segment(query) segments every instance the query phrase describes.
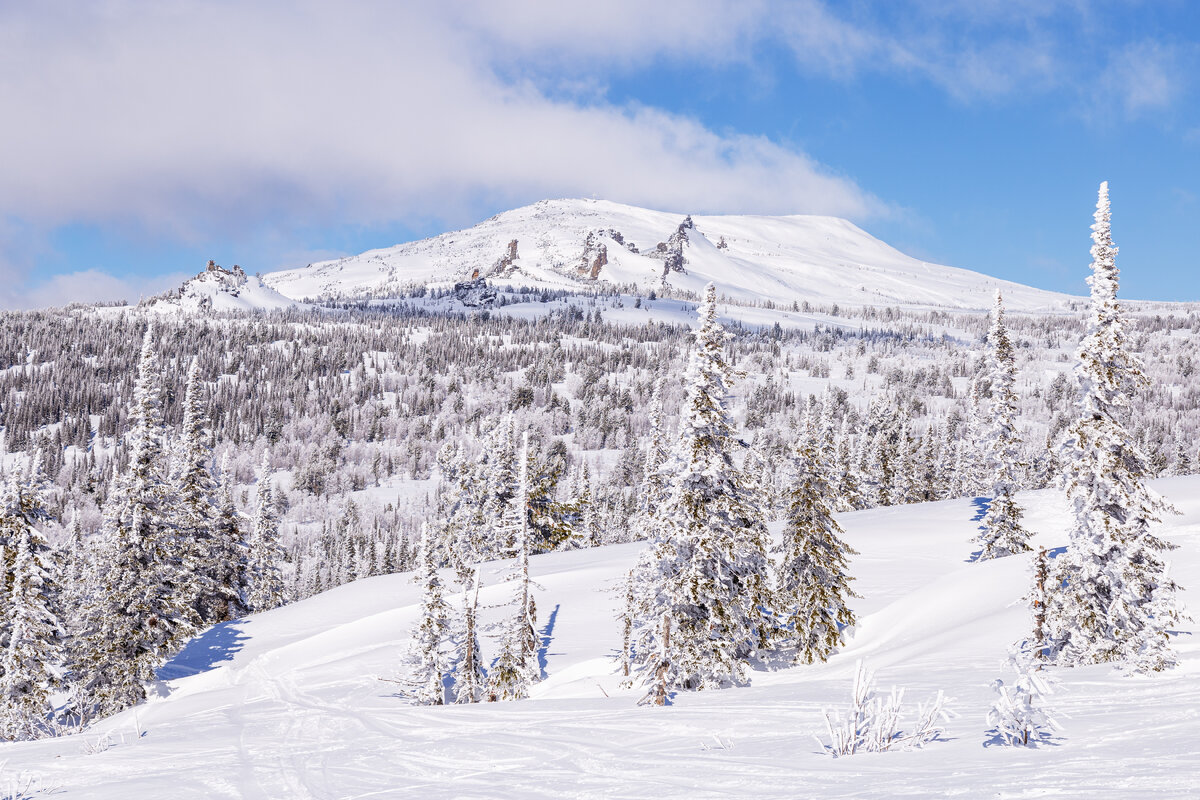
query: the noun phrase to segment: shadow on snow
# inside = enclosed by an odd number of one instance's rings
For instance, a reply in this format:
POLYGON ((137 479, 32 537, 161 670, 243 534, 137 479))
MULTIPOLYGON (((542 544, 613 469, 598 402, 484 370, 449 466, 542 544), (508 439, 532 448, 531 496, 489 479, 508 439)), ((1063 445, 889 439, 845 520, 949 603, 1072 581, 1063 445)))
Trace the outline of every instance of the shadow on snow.
POLYGON ((235 621, 219 623, 198 636, 190 640, 180 652, 158 670, 157 676, 159 680, 171 680, 208 671, 223 662, 231 660, 249 637, 244 634, 241 628, 245 621, 235 621))
POLYGON ((538 651, 538 663, 541 678, 544 679, 548 676, 546 671, 548 651, 559 611, 561 606, 557 604, 549 615, 546 623, 539 635, 541 640, 541 645, 538 651))

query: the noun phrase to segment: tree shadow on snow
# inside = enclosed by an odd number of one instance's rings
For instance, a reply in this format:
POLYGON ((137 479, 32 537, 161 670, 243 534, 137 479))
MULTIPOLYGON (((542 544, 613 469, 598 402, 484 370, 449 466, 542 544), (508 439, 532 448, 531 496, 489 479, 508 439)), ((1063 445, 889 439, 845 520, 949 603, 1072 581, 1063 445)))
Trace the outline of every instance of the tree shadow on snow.
POLYGON ((546 624, 540 632, 541 645, 538 651, 538 661, 541 678, 544 679, 548 676, 546 671, 548 650, 552 638, 557 616, 561 606, 558 603, 548 616, 546 624))
POLYGON ((157 679, 166 681, 201 673, 213 669, 220 663, 231 660, 249 637, 242 632, 243 620, 219 623, 193 639, 174 657, 157 671, 157 679))
MULTIPOLYGON (((990 506, 991 499, 987 497, 976 497, 970 500, 976 511, 975 515, 971 519, 972 522, 982 522, 990 506)), ((982 549, 972 552, 966 560, 967 563, 973 563, 978 562, 982 553, 982 549)), ((980 525, 978 530, 982 530, 982 525, 980 525)))
POLYGON ((983 748, 996 747, 1011 747, 1017 749, 1036 749, 1043 746, 1058 747, 1066 742, 1065 737, 1057 736, 1043 732, 1033 736, 1028 744, 1011 744, 993 729, 986 732, 988 738, 982 743, 983 748))

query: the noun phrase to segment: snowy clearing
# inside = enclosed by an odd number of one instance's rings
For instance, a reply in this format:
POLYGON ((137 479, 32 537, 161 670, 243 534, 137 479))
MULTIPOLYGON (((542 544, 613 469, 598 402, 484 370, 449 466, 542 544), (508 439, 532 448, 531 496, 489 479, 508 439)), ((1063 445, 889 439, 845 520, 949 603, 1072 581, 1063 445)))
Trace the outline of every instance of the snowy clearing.
MULTIPOLYGON (((451 707, 414 707, 397 697, 392 678, 414 621, 419 594, 408 573, 360 580, 298 603, 208 630, 163 670, 159 696, 73 737, 0 746, 8 776, 23 772, 60 797, 364 798, 369 797, 828 797, 1194 797, 1200 790, 1200 647, 1191 628, 1175 639, 1181 666, 1151 678, 1131 676, 1105 666, 1053 671, 1062 683, 1049 702, 1065 728, 1050 744, 1033 749, 985 746, 985 714, 995 696, 988 684, 1002 676, 1007 647, 1028 629, 1028 612, 1020 600, 1029 583, 1029 556, 968 564, 980 504, 968 499, 841 514, 847 541, 861 553, 852 562, 860 623, 844 650, 824 665, 754 672, 750 688, 677 695, 671 708, 636 707, 645 690, 621 690, 613 656, 619 645, 616 586, 643 544, 539 555, 532 559, 545 678, 528 701, 451 707), (944 689, 955 713, 944 736, 921 750, 834 758, 822 753, 815 736, 824 737, 823 708, 845 708, 857 659, 876 670, 879 689, 904 686, 910 708, 944 689)), ((1200 586, 1200 477, 1163 479, 1154 483, 1184 514, 1167 521, 1163 532, 1181 547, 1172 553, 1175 578, 1188 590, 1200 586)), ((1065 543, 1066 511, 1058 491, 1020 494, 1037 546, 1058 547, 1065 543)), ((497 583, 506 565, 485 566, 484 606, 505 603, 509 588, 497 583)), ((492 608, 484 617, 498 620, 504 609, 492 608)))

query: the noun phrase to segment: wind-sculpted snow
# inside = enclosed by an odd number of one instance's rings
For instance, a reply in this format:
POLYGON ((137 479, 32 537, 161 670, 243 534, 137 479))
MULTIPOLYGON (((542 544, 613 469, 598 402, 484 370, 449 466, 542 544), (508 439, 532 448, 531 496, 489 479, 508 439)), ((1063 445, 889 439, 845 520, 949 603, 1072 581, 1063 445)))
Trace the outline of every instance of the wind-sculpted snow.
POLYGON ((986 310, 997 288, 1002 289, 1009 308, 1018 311, 1060 311, 1076 298, 1019 285, 962 269, 931 264, 906 256, 843 219, 817 216, 694 216, 691 229, 680 229, 686 214, 653 211, 606 201, 555 199, 505 212, 466 230, 264 276, 265 284, 296 300, 379 298, 400 295, 419 285, 449 285, 479 276, 497 284, 591 291, 598 283, 645 293, 663 286, 698 294, 710 280, 724 297, 750 302, 920 306, 986 310), (682 271, 669 267, 673 241, 681 243, 682 271))
MULTIPOLYGON (((636 706, 645 689, 621 690, 613 656, 620 642, 616 588, 643 545, 632 544, 535 556, 531 561, 545 674, 528 701, 467 706, 417 707, 398 697, 393 678, 416 618, 420 589, 407 574, 368 578, 202 635, 162 674, 172 676, 151 700, 68 738, 0 746, 9 774, 27 770, 41 787, 60 787, 62 798, 318 798, 867 797, 1195 797, 1200 790, 1200 650, 1191 625, 1176 640, 1181 666, 1154 677, 1129 676, 1104 666, 1051 671, 1062 683, 1048 701, 1064 729, 1036 750, 985 744, 992 680, 1004 676, 1007 646, 1028 630, 1029 555, 970 563, 979 507, 967 499, 842 514, 846 541, 861 553, 851 561, 859 622, 842 651, 825 664, 751 673, 751 687, 680 695, 666 708, 636 706), (858 659, 875 671, 880 690, 903 685, 914 703, 944 690, 954 712, 943 737, 918 750, 830 759, 813 736, 824 735, 823 708, 846 708, 858 659)), ((1170 554, 1176 579, 1188 590, 1200 587, 1200 477, 1162 479, 1153 485, 1185 513, 1167 520, 1165 536, 1181 546, 1170 554)), ((1061 547, 1069 517, 1061 494, 1049 490, 1018 495, 1036 546, 1061 547)), ((499 583, 509 564, 485 564, 481 606, 487 635, 504 616, 511 587, 499 583)), ((485 657, 496 653, 496 639, 484 636, 485 657)))

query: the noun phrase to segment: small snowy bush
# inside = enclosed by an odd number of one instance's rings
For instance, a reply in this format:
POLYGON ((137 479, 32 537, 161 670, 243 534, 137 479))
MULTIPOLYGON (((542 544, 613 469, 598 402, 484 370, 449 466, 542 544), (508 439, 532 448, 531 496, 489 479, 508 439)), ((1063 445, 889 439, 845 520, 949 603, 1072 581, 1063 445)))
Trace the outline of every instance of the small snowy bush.
POLYGON ((901 707, 904 690, 893 688, 886 697, 875 695, 874 673, 866 668, 861 660, 856 663, 852 694, 852 705, 849 715, 844 718, 840 712, 824 712, 830 743, 821 745, 833 758, 863 752, 880 752, 918 748, 935 739, 943 732, 940 722, 949 718, 944 695, 941 691, 929 702, 918 706, 916 723, 906 729, 901 728, 901 707))
POLYGON ((1048 713, 1042 705, 1043 698, 1052 693, 1052 685, 1049 679, 1029 666, 1014 663, 1018 676, 1010 686, 998 679, 991 684, 999 696, 987 714, 987 724, 992 726, 988 732, 993 742, 1011 746, 1032 746, 1048 739, 1052 730, 1061 730, 1060 726, 1048 713))

